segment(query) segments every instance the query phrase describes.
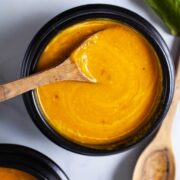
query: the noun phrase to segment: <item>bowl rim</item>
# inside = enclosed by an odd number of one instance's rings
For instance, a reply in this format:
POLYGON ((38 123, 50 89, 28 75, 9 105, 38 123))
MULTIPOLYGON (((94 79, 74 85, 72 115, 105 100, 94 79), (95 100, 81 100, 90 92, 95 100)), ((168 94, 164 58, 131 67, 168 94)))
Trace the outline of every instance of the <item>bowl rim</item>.
POLYGON ((50 178, 53 180, 69 180, 69 179, 65 172, 53 161, 48 157, 38 151, 28 147, 22 145, 12 144, 7 144, 3 143, 5 144, 0 144, 0 168, 11 168, 23 171, 41 180, 45 180, 50 178), (52 176, 53 173, 53 178, 52 176))
POLYGON ((65 11, 56 16, 48 22, 40 29, 31 42, 25 54, 21 68, 21 77, 24 77, 32 73, 35 68, 36 63, 38 58, 45 47, 52 38, 61 30, 76 23, 86 19, 101 18, 116 19, 133 27, 138 31, 144 35, 145 37, 151 44, 155 50, 161 62, 163 72, 163 76, 166 82, 163 93, 165 94, 164 97, 162 107, 158 116, 157 114, 156 120, 149 130, 143 135, 139 133, 141 137, 135 142, 127 144, 123 147, 118 147, 117 149, 109 150, 100 150, 90 148, 77 144, 66 139, 56 132, 47 122, 40 111, 36 102, 35 101, 35 96, 33 91, 23 94, 24 103, 29 114, 36 125, 44 135, 58 145, 72 152, 85 155, 92 155, 97 156, 114 154, 128 149, 141 142, 148 137, 152 137, 160 126, 170 106, 172 100, 174 89, 174 68, 172 60, 169 51, 165 42, 157 30, 146 20, 137 14, 127 9, 117 6, 105 4, 90 4, 76 7, 65 11), (37 50, 39 47, 38 54, 37 56, 37 50))

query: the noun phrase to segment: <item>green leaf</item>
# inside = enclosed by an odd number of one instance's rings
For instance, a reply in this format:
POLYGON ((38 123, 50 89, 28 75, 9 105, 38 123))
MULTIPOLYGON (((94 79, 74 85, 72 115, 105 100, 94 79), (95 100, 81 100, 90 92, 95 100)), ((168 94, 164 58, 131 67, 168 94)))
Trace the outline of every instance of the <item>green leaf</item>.
POLYGON ((160 16, 169 29, 171 33, 171 34, 176 35, 180 35, 180 0, 145 0, 149 6, 153 8, 156 13, 160 16))

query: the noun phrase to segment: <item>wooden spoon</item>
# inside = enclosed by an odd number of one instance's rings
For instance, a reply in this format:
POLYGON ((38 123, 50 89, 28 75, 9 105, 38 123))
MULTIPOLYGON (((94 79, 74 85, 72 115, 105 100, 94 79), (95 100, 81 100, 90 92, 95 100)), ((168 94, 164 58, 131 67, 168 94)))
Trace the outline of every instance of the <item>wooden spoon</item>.
MULTIPOLYGON (((175 178, 175 163, 172 146, 171 139, 171 128, 172 124, 176 111, 178 103, 180 100, 180 65, 178 65, 176 77, 176 82, 174 95, 172 103, 167 115, 163 122, 161 127, 159 131, 156 135, 154 139, 143 152, 139 158, 137 163, 135 169, 133 176, 133 180, 174 180, 175 178)), ((179 57, 179 60, 177 64, 179 63, 180 59, 179 57)))
POLYGON ((0 102, 4 101, 24 93, 28 91, 32 90, 40 86, 59 81, 72 80, 77 81, 92 82, 95 80, 91 79, 90 79, 81 72, 79 67, 69 58, 68 58, 61 64, 55 67, 45 71, 38 73, 32 75, 16 81, 1 85, 0 86, 0 102))
POLYGON ((2 85, 0 85, 0 102, 4 101, 19 95, 47 84, 59 81, 67 81, 69 80, 87 82, 91 82, 95 83, 97 81, 89 71, 87 67, 87 61, 85 61, 81 54, 78 58, 79 59, 83 59, 83 63, 80 62, 82 61, 71 61, 76 59, 79 51, 81 51, 81 48, 88 47, 92 40, 93 42, 95 35, 99 32, 96 33, 89 37, 77 47, 65 61, 57 66, 48 70, 46 70, 42 72, 34 74, 28 77, 23 78, 19 80, 2 85), (81 71, 85 69, 84 73, 81 71))

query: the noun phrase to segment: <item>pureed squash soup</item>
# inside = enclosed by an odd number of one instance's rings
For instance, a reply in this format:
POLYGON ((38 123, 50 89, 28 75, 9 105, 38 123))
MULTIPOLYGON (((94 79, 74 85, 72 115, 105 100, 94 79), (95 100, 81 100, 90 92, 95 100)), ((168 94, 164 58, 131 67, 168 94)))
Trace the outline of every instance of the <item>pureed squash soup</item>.
POLYGON ((0 167, 0 179, 3 180, 38 180, 38 179, 27 173, 20 170, 15 169, 11 168, 0 167))
POLYGON ((89 20, 75 24, 60 32, 52 39, 44 50, 39 59, 37 66, 38 71, 51 67, 60 63, 70 56, 72 60, 78 65, 84 74, 94 76, 98 83, 68 82, 58 82, 41 87, 36 90, 36 97, 41 110, 46 118, 47 121, 59 134, 73 142, 89 147, 97 149, 109 149, 113 148, 119 143, 136 132, 149 120, 156 108, 160 100, 162 89, 162 73, 159 60, 154 50, 146 39, 138 32, 129 26, 109 19, 97 19, 93 20, 89 20), (79 45, 81 47, 76 50, 79 45))

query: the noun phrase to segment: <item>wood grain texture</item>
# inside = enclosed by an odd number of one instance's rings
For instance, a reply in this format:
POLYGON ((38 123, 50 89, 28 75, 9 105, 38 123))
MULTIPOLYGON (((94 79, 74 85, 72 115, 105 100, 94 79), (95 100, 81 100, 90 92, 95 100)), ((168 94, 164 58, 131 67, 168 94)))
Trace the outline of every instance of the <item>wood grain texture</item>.
POLYGON ((175 162, 173 150, 171 140, 171 136, 172 124, 176 111, 178 103, 180 100, 180 64, 179 66, 180 56, 178 62, 178 66, 176 69, 176 78, 174 95, 172 103, 168 112, 158 132, 152 142, 148 145, 139 158, 136 165, 133 176, 133 180, 175 180, 175 162))
POLYGON ((165 148, 163 149, 154 150, 151 154, 150 152, 149 154, 146 159, 145 159, 141 177, 142 177, 142 180, 170 180, 174 178, 174 163, 171 162, 173 161, 172 153, 169 151, 170 150, 165 148))
POLYGON ((45 71, 38 73, 32 75, 19 80, 2 85, 0 85, 0 102, 4 101, 24 93, 28 91, 32 90, 40 86, 59 81, 64 81, 68 80, 79 81, 90 82, 90 80, 89 80, 81 73, 76 64, 69 59, 66 59, 63 63, 55 67, 45 71))

